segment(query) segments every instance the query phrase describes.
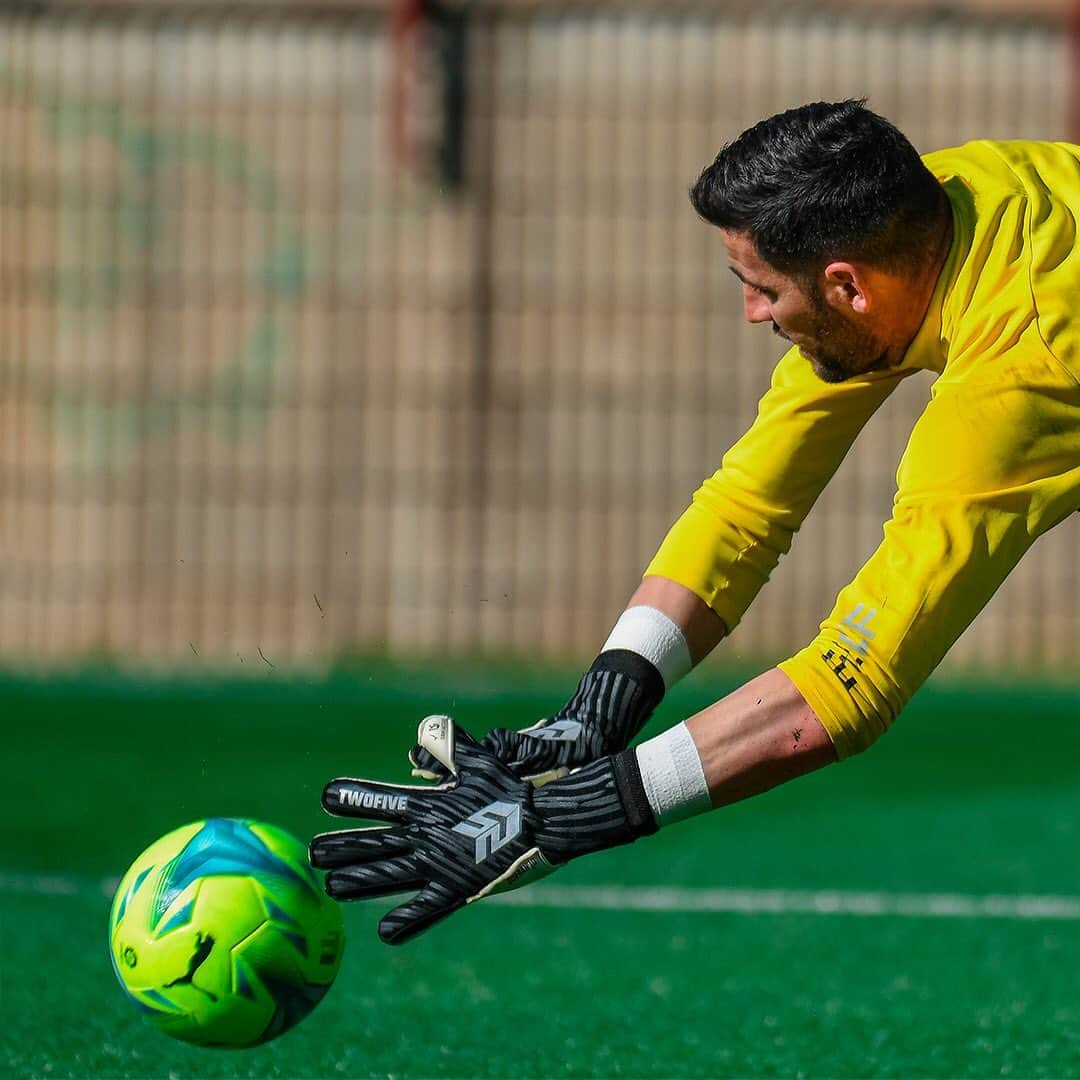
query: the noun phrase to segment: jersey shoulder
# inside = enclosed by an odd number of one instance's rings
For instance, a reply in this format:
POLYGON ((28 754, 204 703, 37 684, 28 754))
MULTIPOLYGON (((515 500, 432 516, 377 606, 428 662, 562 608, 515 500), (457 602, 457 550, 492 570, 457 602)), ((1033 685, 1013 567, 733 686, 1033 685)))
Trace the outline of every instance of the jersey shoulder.
POLYGON ((1046 347, 1059 356, 1080 357, 1080 323, 1075 317, 1075 297, 1080 289, 1080 251, 1075 223, 1080 215, 1080 147, 1072 144, 1018 140, 1005 142, 983 140, 925 155, 924 162, 942 184, 953 207, 956 250, 942 312, 943 336, 948 343, 945 365, 956 374, 994 355, 1001 355, 1024 343, 1029 348, 1046 347))
POLYGON ((1051 195, 1076 200, 1080 175, 1080 146, 1069 143, 1028 140, 977 140, 956 147, 943 149, 924 155, 923 160, 929 170, 943 182, 953 179, 961 180, 974 191, 984 196, 1016 194, 1039 200, 1051 195))

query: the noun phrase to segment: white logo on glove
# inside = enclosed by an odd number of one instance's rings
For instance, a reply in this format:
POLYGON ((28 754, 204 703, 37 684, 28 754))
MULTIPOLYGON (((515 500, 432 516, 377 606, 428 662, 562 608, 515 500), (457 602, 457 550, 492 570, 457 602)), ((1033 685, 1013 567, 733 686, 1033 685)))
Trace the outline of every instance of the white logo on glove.
POLYGON ((572 741, 578 738, 582 730, 582 723, 572 720, 560 720, 541 726, 527 732, 529 736, 536 739, 554 741, 572 741))
POLYGON ((521 811, 519 805, 501 801, 495 801, 453 827, 453 831, 461 833, 475 840, 475 861, 478 865, 495 852, 517 837, 521 830, 521 811))
POLYGON ((405 796, 377 794, 342 787, 339 791, 339 803, 343 806, 348 806, 366 809, 375 809, 390 812, 405 813, 408 808, 407 800, 405 796))

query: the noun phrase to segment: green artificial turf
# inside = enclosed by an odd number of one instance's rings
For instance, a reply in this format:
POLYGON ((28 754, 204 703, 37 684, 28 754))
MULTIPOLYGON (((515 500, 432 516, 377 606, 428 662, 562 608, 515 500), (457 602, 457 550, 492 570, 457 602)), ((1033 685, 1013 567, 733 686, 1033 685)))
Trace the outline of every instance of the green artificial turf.
MULTIPOLYGON (((389 949, 374 936, 381 901, 348 907, 346 958, 336 986, 309 1019, 275 1043, 252 1051, 205 1051, 171 1042, 138 1016, 114 983, 104 940, 108 900, 100 881, 119 874, 148 841, 185 821, 216 814, 263 817, 306 837, 329 824, 317 805, 322 783, 337 772, 406 779, 402 756, 423 713, 449 709, 476 732, 502 722, 524 725, 560 705, 575 680, 472 669, 429 673, 383 666, 307 684, 276 675, 248 683, 157 684, 106 677, 0 680, 0 710, 7 731, 0 804, 0 1075, 44 1076, 1080 1076, 1080 923, 1072 921, 615 911, 476 905, 404 948, 389 949)), ((929 687, 872 752, 762 797, 564 869, 552 884, 1080 896, 1080 730, 1075 689, 929 687)), ((668 699, 649 730, 667 725, 719 695, 727 683, 695 676, 668 699)))

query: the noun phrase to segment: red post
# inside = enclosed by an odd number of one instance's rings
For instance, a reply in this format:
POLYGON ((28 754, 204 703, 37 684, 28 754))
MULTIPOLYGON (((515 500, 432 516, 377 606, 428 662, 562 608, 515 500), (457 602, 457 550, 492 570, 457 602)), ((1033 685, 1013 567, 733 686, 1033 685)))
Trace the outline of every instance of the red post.
POLYGON ((412 141, 409 120, 410 95, 415 79, 414 67, 417 62, 417 36, 423 17, 422 0, 395 0, 391 13, 392 59, 389 114, 390 122, 389 134, 393 159, 406 170, 412 163, 412 141))

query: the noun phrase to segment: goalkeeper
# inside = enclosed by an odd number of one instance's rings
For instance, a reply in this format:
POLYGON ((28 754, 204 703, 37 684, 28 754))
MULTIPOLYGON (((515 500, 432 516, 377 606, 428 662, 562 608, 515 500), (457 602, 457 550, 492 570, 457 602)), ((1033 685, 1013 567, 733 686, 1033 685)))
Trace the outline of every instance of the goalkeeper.
POLYGON ((383 940, 400 943, 475 898, 526 881, 577 856, 635 839, 691 815, 747 797, 867 748, 885 731, 1038 536, 1080 508, 1080 246, 1080 147, 1056 143, 981 141, 920 157, 900 131, 857 101, 811 104, 761 121, 719 152, 690 192, 693 207, 718 228, 750 322, 765 323, 791 344, 760 403, 758 416, 667 535, 601 652, 563 711, 526 732, 495 730, 479 745, 444 716, 425 720, 413 758, 416 772, 443 781, 427 788, 343 779, 328 784, 323 804, 330 813, 381 820, 384 826, 323 834, 311 843, 312 863, 328 869, 327 890, 340 899, 414 892, 379 924, 383 940), (938 375, 900 463, 894 507, 881 544, 840 596, 816 638, 801 651, 668 732, 627 749, 666 691, 735 628, 863 426, 901 380, 922 369, 938 375))

